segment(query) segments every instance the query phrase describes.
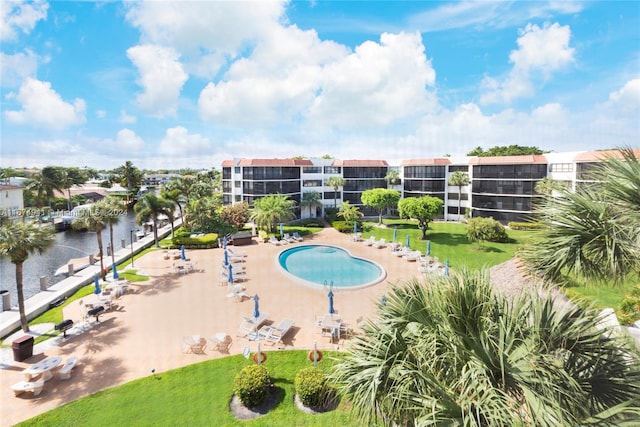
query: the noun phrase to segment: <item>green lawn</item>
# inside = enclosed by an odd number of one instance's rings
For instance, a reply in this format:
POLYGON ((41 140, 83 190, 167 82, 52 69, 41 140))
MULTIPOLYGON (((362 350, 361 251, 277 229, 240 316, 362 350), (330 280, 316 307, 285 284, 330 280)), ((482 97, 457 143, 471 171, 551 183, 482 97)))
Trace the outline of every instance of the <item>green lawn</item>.
MULTIPOLYGON (((447 222, 436 222, 430 224, 427 233, 427 239, 431 241, 431 256, 437 256, 442 263, 448 258, 450 267, 454 269, 464 266, 471 269, 479 269, 483 267, 491 267, 513 258, 518 248, 530 238, 532 232, 513 230, 507 230, 509 236, 513 241, 509 243, 496 243, 486 242, 480 247, 476 244, 470 244, 466 236, 466 224, 447 222)), ((372 235, 378 238, 384 238, 389 242, 393 240, 393 226, 398 228, 396 241, 405 244, 407 235, 409 235, 411 248, 426 253, 427 241, 421 240, 422 234, 414 221, 394 219, 384 219, 383 223, 388 227, 382 228, 375 226, 376 222, 368 222, 364 224, 363 239, 372 235)))
MULTIPOLYGON (((199 363, 175 370, 158 374, 156 379, 150 376, 113 388, 99 392, 23 422, 19 426, 119 426, 127 425, 134 426, 266 426, 361 426, 351 415, 347 401, 343 400, 335 411, 314 415, 302 413, 293 403, 295 374, 302 368, 310 366, 306 351, 267 351, 268 358, 265 364, 281 399, 277 407, 264 416, 253 420, 238 421, 229 410, 234 377, 241 368, 254 362, 239 355, 199 363)), ((335 363, 338 352, 324 352, 324 359, 317 365, 326 371, 335 363)))

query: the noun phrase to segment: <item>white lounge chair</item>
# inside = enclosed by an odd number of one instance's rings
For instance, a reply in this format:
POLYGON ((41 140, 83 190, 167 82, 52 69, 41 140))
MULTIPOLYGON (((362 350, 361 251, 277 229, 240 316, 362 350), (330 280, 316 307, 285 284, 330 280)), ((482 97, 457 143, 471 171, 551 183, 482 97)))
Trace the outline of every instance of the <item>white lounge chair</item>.
POLYGON ((412 251, 414 252, 410 252, 404 255, 403 256, 402 258, 410 262, 414 262, 420 259, 422 255, 420 251, 412 251))
POLYGON ((262 312, 257 319, 253 317, 245 317, 243 316, 241 324, 238 330, 239 336, 246 336, 257 332, 258 328, 267 320, 268 314, 262 312))
POLYGON ((11 388, 14 392, 15 396, 19 396, 21 394, 25 392, 32 392, 34 396, 38 396, 41 392, 45 383, 44 379, 37 381, 21 381, 12 385, 11 388))
POLYGON ((289 233, 285 233, 283 237, 283 240, 289 243, 294 243, 298 241, 292 237, 289 233))
POLYGON ((298 232, 294 232, 293 235, 293 239, 294 239, 299 242, 303 240, 303 239, 299 234, 298 232))
POLYGON ((228 256, 229 255, 233 257, 240 257, 244 258, 248 256, 246 252, 239 250, 232 250, 232 249, 227 247, 228 256))
POLYGON ((380 248, 384 248, 386 246, 386 242, 385 238, 381 238, 373 243, 372 246, 372 247, 380 249, 380 248))
POLYGON ((65 380, 70 379, 71 372, 72 370, 76 365, 78 360, 78 356, 73 356, 69 358, 68 358, 65 363, 59 371, 59 375, 60 379, 65 380))
POLYGON ((279 246, 283 244, 283 243, 276 238, 274 237, 276 236, 271 236, 268 241, 268 242, 277 246, 279 246))
POLYGON ((371 246, 376 240, 375 236, 370 236, 370 237, 362 242, 365 246, 371 246))
POLYGON ((263 328, 259 331, 260 337, 274 345, 281 341, 293 325, 295 320, 289 319, 284 319, 276 326, 271 326, 263 328))

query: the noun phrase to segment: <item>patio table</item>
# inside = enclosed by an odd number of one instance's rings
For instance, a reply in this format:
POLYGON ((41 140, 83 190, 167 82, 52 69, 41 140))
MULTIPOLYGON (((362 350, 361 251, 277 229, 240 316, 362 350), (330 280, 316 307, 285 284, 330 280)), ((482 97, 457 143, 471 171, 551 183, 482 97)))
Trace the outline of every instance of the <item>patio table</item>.
POLYGON ((31 381, 31 380, 39 375, 42 375, 44 382, 52 378, 51 370, 59 366, 62 361, 62 358, 58 356, 53 356, 45 359, 29 367, 22 371, 23 375, 26 377, 27 381, 31 381))

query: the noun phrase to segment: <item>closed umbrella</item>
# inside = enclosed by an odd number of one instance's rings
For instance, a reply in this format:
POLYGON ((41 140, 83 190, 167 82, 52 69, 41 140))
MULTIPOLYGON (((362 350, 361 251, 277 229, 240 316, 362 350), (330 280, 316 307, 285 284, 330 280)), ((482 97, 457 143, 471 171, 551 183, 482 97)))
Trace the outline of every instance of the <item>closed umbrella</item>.
POLYGON ((429 256, 431 255, 431 242, 429 239, 427 242, 427 246, 426 255, 429 256))
POLYGON ((284 234, 284 232, 283 223, 281 223, 279 224, 280 228, 280 232, 281 238, 284 234))
POLYGON ((112 265, 113 279, 115 280, 119 279, 119 275, 118 275, 116 263, 113 263, 112 265))
POLYGON ((406 243, 405 245, 408 249, 410 245, 410 237, 408 234, 406 237, 406 243))
POLYGON ((395 243, 397 238, 397 229, 394 229, 393 234, 393 243, 395 243))
POLYGON ((181 247, 181 258, 182 260, 186 260, 185 249, 185 248, 183 244, 181 247))
POLYGON ((357 222, 354 222, 354 226, 353 231, 355 234, 357 231, 357 222))
POLYGON ((225 251, 227 247, 227 239, 226 234, 223 238, 222 243, 222 247, 225 251))
POLYGON ((335 312, 333 304, 333 297, 334 295, 331 289, 328 294, 329 304, 329 314, 334 314, 335 312))
POLYGON ((230 285, 233 284, 233 269, 231 264, 230 264, 227 266, 228 270, 228 282, 230 285))
POLYGON ((257 321, 257 319, 260 315, 259 306, 259 297, 256 293, 253 298, 254 300, 254 311, 253 316, 257 321))
POLYGON ((224 265, 227 266, 229 265, 228 256, 228 252, 226 249, 224 252, 224 265))
POLYGON ((445 260, 444 275, 447 276, 449 275, 449 263, 448 259, 445 260))
POLYGON ((96 275, 94 275, 94 286, 95 286, 94 290, 94 294, 98 295, 102 292, 99 281, 99 277, 96 273, 96 275))

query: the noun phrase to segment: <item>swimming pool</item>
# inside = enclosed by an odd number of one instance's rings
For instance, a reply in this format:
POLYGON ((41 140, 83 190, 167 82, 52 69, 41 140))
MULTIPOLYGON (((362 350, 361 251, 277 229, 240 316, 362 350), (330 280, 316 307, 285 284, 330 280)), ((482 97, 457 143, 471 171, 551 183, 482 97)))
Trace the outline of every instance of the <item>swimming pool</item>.
POLYGON ((348 251, 338 247, 326 245, 303 245, 287 249, 280 253, 278 260, 280 265, 286 272, 307 283, 315 285, 333 284, 335 288, 353 289, 373 285, 383 280, 386 276, 386 271, 379 265, 374 262, 352 256, 348 251))

